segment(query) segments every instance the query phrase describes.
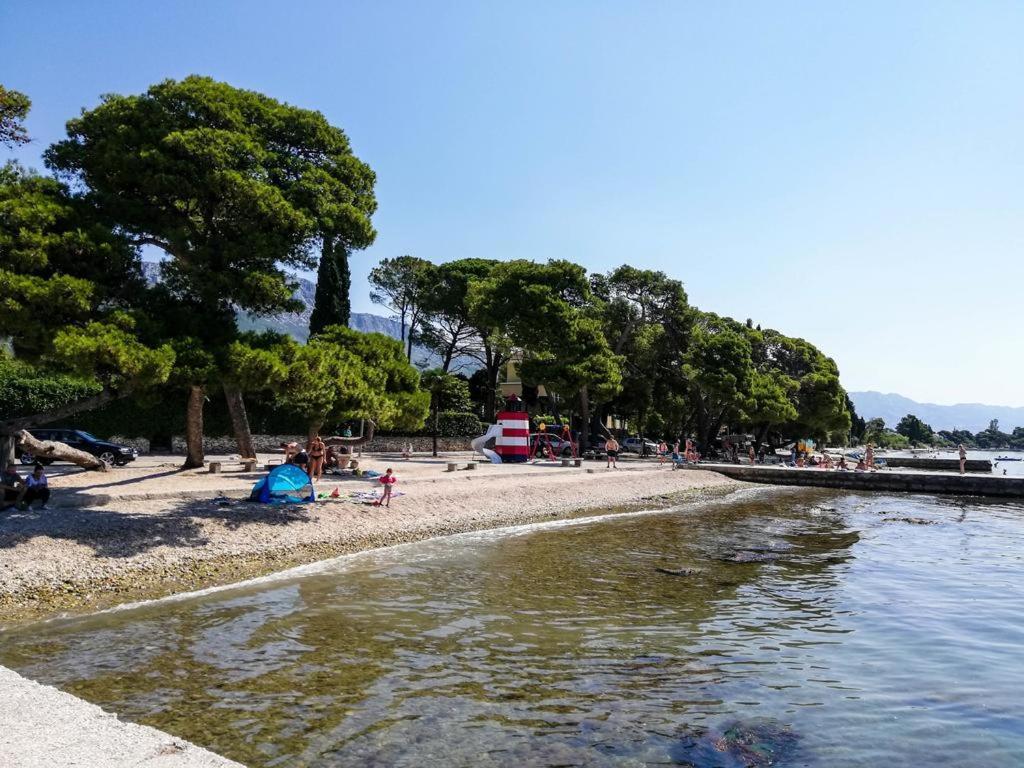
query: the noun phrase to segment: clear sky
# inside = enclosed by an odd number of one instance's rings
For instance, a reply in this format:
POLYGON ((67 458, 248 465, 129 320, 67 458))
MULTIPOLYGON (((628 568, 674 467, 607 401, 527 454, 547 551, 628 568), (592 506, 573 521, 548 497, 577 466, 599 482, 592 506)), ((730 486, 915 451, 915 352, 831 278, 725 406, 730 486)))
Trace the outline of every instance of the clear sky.
POLYGON ((838 360, 846 388, 894 391, 919 400, 1024 405, 1024 8, 1021 2, 595 2, 201 2, 138 2, 4 0, 0 5, 0 82, 29 94, 35 103, 28 126, 36 141, 17 156, 35 166, 44 147, 62 134, 64 121, 108 92, 134 93, 161 79, 204 74, 321 112, 350 135, 356 153, 378 173, 377 243, 352 259, 354 310, 372 312, 365 275, 380 258, 407 253, 434 260, 468 257, 572 259, 601 272, 623 263, 662 270, 684 281, 693 304, 807 338, 838 360))

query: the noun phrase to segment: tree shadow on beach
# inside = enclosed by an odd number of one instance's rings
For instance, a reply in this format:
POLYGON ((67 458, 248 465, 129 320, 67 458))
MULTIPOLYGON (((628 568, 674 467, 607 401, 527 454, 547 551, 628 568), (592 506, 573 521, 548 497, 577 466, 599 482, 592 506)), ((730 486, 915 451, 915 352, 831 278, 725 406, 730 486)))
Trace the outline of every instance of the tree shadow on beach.
POLYGON ((127 558, 164 546, 175 548, 201 547, 211 542, 201 523, 204 519, 216 521, 229 530, 236 531, 251 525, 285 526, 309 521, 312 509, 306 504, 272 505, 225 499, 215 500, 184 500, 172 503, 159 512, 135 512, 110 509, 102 506, 49 509, 10 510, 0 513, 0 549, 12 549, 39 537, 74 542, 91 549, 97 558, 127 558))

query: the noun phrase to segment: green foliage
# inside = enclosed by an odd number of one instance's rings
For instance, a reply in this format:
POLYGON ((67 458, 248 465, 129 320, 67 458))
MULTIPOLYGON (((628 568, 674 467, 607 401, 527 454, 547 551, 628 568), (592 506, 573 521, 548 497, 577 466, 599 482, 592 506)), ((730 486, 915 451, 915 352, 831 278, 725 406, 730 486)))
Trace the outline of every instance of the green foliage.
POLYGON ((25 363, 15 360, 4 354, 0 354, 0 421, 12 418, 51 411, 100 393, 103 387, 95 380, 39 370, 25 363))
POLYGON ((432 369, 423 372, 420 377, 420 385, 422 389, 430 394, 432 398, 432 407, 443 412, 453 412, 468 413, 472 412, 473 407, 468 380, 462 376, 446 373, 439 369, 432 369))
POLYGON ((319 264, 313 310, 311 314, 309 328, 311 337, 330 325, 348 326, 350 318, 350 278, 347 252, 343 246, 328 239, 324 244, 319 264))
POLYGON ((374 420, 382 430, 415 430, 422 426, 429 406, 430 394, 419 389, 419 373, 407 362, 400 342, 379 334, 363 334, 341 326, 330 326, 304 345, 280 334, 245 335, 229 349, 228 366, 244 390, 269 392, 278 405, 303 417, 308 424, 321 425, 366 418, 374 420))
POLYGON ((896 432, 906 437, 911 445, 931 445, 934 441, 934 435, 931 426, 925 423, 915 415, 908 414, 901 419, 896 428, 896 432))
MULTIPOLYGON (((451 411, 440 411, 438 415, 438 437, 450 437, 477 436, 484 431, 483 425, 474 413, 451 411)), ((432 429, 428 423, 428 428, 420 431, 425 434, 432 434, 432 429)))
POLYGON ((412 345, 424 316, 430 293, 436 282, 434 265, 427 261, 413 256, 405 255, 385 260, 371 270, 369 281, 372 289, 370 296, 371 300, 393 312, 400 322, 401 339, 405 346, 407 359, 411 358, 412 345))
POLYGON ((0 84, 0 144, 12 148, 18 145, 27 143, 29 139, 27 132, 23 125, 31 106, 31 102, 28 96, 18 91, 5 88, 0 84))
POLYGON ((224 308, 238 308, 257 314, 293 309, 292 286, 284 267, 309 268, 309 245, 327 236, 349 248, 364 248, 375 239, 369 217, 375 209, 373 172, 352 154, 347 137, 319 113, 286 105, 260 94, 194 75, 181 81, 166 80, 138 96, 108 95, 99 106, 68 122, 68 138, 53 145, 46 153, 47 165, 84 186, 98 209, 138 241, 159 247, 173 258, 162 269, 168 286, 176 295, 196 299, 195 309, 222 322, 224 308))

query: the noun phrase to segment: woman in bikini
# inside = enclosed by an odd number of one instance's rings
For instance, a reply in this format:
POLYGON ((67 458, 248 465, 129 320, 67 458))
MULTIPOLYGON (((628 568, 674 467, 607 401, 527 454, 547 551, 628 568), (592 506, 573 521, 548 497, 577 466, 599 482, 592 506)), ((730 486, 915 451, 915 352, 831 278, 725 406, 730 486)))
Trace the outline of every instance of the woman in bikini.
POLYGON ((315 481, 319 481, 321 477, 326 454, 326 445, 319 435, 315 435, 309 443, 307 449, 309 460, 308 475, 315 481))

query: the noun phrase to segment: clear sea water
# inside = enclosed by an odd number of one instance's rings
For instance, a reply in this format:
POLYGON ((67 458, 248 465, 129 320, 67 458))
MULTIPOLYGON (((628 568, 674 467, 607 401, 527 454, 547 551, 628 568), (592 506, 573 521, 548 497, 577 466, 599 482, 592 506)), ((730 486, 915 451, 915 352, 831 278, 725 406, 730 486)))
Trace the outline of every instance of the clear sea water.
POLYGON ((788 766, 983 767, 1024 765, 1024 503, 767 488, 716 502, 647 514, 585 519, 431 541, 340 559, 316 572, 180 600, 12 629, 0 634, 0 662, 138 721, 164 729, 252 766, 788 766))

